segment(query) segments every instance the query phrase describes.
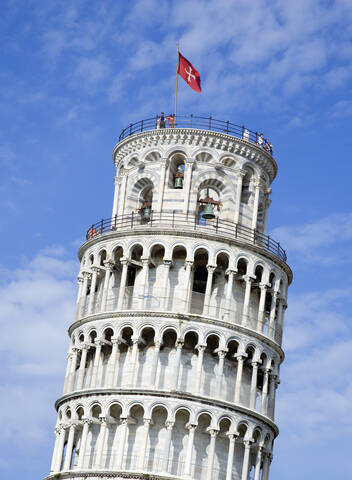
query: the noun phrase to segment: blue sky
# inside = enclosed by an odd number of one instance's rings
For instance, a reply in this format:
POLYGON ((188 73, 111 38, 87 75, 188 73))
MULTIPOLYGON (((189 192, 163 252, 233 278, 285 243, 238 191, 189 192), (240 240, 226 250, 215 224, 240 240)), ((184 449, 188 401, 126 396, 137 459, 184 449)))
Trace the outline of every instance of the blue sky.
POLYGON ((66 327, 72 322, 77 270, 76 251, 89 224, 111 214, 113 190, 113 167, 111 153, 119 134, 127 124, 173 108, 176 40, 180 40, 182 52, 201 73, 203 92, 197 95, 181 80, 179 92, 179 113, 207 114, 261 131, 272 140, 280 171, 274 183, 268 230, 287 250, 289 262, 294 271, 294 282, 290 289, 284 343, 286 355, 277 396, 277 419, 281 432, 275 446, 271 480, 292 480, 346 478, 352 429, 351 239, 352 235, 351 183, 352 49, 352 2, 348 0, 249 0, 108 1, 4 0, 1 5, 0 136, 1 274, 0 349, 2 361, 0 388, 0 470, 2 478, 37 480, 49 472, 55 417, 53 402, 61 393, 68 342, 66 327))

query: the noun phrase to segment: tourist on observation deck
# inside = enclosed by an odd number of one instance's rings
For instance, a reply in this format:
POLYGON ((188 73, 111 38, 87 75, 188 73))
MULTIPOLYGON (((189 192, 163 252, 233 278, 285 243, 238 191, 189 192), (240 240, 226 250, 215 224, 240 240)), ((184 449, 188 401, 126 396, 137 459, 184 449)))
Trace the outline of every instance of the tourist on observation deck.
POLYGON ((248 129, 244 129, 243 136, 243 140, 248 141, 249 141, 250 137, 250 134, 248 129))

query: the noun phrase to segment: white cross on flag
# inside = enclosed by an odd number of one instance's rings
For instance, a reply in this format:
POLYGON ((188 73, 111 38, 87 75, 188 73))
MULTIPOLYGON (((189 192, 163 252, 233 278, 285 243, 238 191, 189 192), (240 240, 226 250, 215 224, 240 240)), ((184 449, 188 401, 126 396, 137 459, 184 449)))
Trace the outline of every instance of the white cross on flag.
POLYGON ((187 59, 181 55, 180 51, 178 54, 178 67, 177 72, 186 82, 192 89, 198 92, 201 92, 200 77, 199 73, 187 59))

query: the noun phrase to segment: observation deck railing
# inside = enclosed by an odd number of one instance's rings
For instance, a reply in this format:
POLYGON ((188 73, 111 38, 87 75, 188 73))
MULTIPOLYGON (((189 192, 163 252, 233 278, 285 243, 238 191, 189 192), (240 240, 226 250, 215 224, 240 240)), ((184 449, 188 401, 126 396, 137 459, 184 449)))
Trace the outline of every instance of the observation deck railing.
POLYGON ((206 220, 202 217, 198 215, 188 215, 174 211, 158 213, 151 212, 150 220, 144 220, 139 213, 131 212, 131 214, 104 219, 92 225, 88 230, 86 234, 86 239, 89 240, 99 235, 115 231, 130 229, 151 228, 167 227, 171 228, 195 231, 202 233, 225 235, 231 236, 235 239, 251 245, 259 247, 273 254, 285 262, 287 259, 286 251, 281 247, 280 243, 275 241, 271 237, 260 232, 258 230, 249 228, 243 225, 220 219, 218 217, 213 220, 206 220))
POLYGON ((259 138, 260 134, 256 131, 251 130, 243 125, 238 125, 231 122, 215 119, 211 116, 207 117, 198 116, 192 114, 188 115, 177 115, 174 119, 173 126, 169 125, 167 120, 165 117, 165 127, 158 127, 158 120, 159 116, 148 118, 134 123, 130 123, 127 127, 123 129, 119 137, 119 142, 128 137, 145 131, 166 129, 185 128, 220 132, 242 139, 260 146, 273 156, 273 153, 271 143, 265 138, 263 138, 263 143, 259 145, 260 140, 259 138))
POLYGON ((76 313, 76 319, 79 320, 89 315, 119 311, 142 311, 165 312, 177 314, 190 314, 209 317, 252 329, 270 338, 281 345, 282 337, 282 327, 277 320, 271 325, 269 321, 270 312, 265 312, 262 320, 258 319, 258 315, 249 314, 245 319, 242 314, 242 305, 237 305, 233 298, 228 304, 224 297, 220 296, 215 299, 213 297, 207 304, 205 294, 192 291, 187 295, 182 289, 169 292, 166 297, 164 290, 153 288, 153 291, 147 294, 142 293, 137 285, 131 287, 125 287, 123 291, 117 287, 111 288, 103 305, 102 290, 95 293, 90 293, 83 302, 78 302, 76 313), (94 295, 93 301, 90 306, 90 295, 94 295))

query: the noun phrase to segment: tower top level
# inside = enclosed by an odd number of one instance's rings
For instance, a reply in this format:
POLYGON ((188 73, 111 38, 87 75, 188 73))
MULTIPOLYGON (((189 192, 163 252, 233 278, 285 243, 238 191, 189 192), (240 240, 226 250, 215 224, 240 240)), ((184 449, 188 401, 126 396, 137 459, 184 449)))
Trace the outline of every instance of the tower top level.
MULTIPOLYGON (((237 125, 231 122, 218 120, 211 117, 200 117, 192 115, 186 116, 176 116, 172 128, 160 128, 158 124, 158 117, 150 118, 133 123, 123 129, 119 137, 119 141, 113 152, 114 164, 118 169, 123 162, 126 169, 134 164, 129 162, 129 154, 145 151, 146 146, 157 149, 168 146, 167 150, 159 153, 173 154, 173 146, 184 147, 185 153, 192 155, 196 162, 208 162, 209 166, 233 168, 241 168, 249 163, 254 167, 258 175, 262 175, 269 184, 273 181, 277 173, 277 165, 273 157, 273 147, 269 140, 265 138, 263 133, 259 133, 244 126, 237 125), (198 154, 209 151, 210 148, 212 159, 198 154), (150 136, 152 130, 155 135, 150 136)), ((147 151, 145 156, 151 153, 147 151)))

